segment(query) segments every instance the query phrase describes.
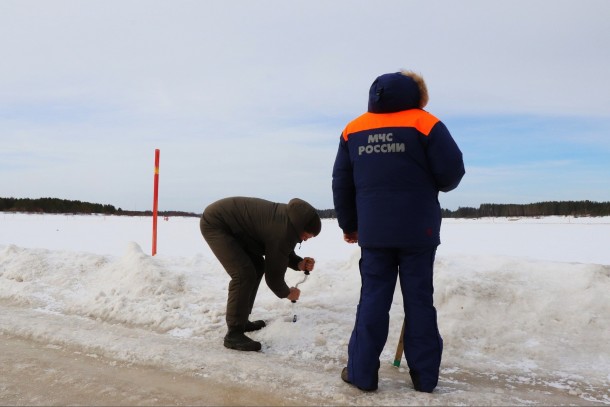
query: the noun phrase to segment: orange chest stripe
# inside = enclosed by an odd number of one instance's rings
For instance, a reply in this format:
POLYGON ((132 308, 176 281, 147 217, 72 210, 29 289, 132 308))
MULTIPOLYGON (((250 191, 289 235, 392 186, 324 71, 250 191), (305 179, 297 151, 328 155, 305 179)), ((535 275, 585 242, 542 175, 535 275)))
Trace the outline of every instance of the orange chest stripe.
POLYGON ((348 124, 342 133, 344 140, 348 140, 349 135, 358 132, 374 129, 392 127, 409 127, 414 128, 426 136, 428 136, 434 126, 439 120, 431 114, 419 109, 412 109, 393 113, 384 113, 380 114, 367 112, 357 118, 348 124))

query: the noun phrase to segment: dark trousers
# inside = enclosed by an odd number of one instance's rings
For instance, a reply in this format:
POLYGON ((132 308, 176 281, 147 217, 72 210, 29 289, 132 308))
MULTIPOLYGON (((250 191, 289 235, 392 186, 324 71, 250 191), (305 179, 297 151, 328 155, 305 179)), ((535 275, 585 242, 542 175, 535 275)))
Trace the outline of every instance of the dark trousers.
POLYGON ((229 330, 243 331, 250 315, 264 271, 265 266, 263 256, 253 254, 247 251, 237 238, 221 225, 214 224, 202 217, 200 224, 202 234, 212 251, 231 278, 229 285, 226 313, 226 320, 229 330))
POLYGON ((433 304, 433 266, 436 250, 435 248, 420 250, 396 249, 378 249, 362 248, 360 263, 360 269, 362 284, 360 299, 357 309, 355 324, 348 347, 348 364, 349 380, 360 388, 367 389, 377 388, 378 380, 379 359, 387 340, 389 325, 389 314, 397 279, 400 279, 405 317, 404 352, 415 388, 422 391, 432 391, 438 382, 443 342, 438 330, 436 309, 433 304))

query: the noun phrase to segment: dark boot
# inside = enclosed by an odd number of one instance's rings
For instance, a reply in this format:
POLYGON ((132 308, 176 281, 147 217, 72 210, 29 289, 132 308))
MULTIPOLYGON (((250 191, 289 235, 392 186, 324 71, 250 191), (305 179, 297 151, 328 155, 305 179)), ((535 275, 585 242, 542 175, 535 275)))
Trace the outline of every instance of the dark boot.
POLYGON ((434 389, 435 386, 430 388, 423 388, 422 383, 421 385, 420 375, 412 370, 409 371, 415 390, 422 392, 432 393, 434 389))
POLYGON ((244 332, 250 332, 259 330, 265 327, 266 323, 262 320, 259 320, 255 321, 247 321, 244 332))
POLYGON ((261 351, 261 343, 253 340, 245 335, 243 330, 230 329, 224 338, 224 346, 228 348, 243 351, 261 351))
MULTIPOLYGON (((341 373, 341 378, 344 382, 353 386, 354 386, 352 382, 348 380, 348 371, 347 367, 344 367, 341 373)), ((377 389, 377 387, 371 389, 367 389, 359 387, 360 386, 355 386, 359 389, 363 391, 368 392, 376 391, 377 389)))

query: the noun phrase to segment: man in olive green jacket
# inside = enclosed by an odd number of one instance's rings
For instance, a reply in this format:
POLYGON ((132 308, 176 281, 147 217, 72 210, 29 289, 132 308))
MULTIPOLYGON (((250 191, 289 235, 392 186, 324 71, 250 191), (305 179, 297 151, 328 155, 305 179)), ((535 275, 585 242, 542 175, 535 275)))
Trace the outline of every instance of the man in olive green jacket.
POLYGON ((200 223, 202 235, 217 258, 231 278, 227 304, 226 318, 228 332, 224 339, 224 346, 232 349, 248 351, 259 351, 262 345, 243 334, 265 327, 265 321, 248 321, 263 274, 268 287, 279 297, 295 301, 299 299, 300 289, 293 287, 288 287, 284 279, 287 267, 308 272, 314 269, 315 260, 309 257, 301 258, 293 252, 296 244, 318 235, 321 229, 321 222, 316 210, 309 203, 297 198, 290 200, 288 204, 276 203, 258 198, 240 197, 232 197, 222 199, 211 204, 204 210, 200 223))

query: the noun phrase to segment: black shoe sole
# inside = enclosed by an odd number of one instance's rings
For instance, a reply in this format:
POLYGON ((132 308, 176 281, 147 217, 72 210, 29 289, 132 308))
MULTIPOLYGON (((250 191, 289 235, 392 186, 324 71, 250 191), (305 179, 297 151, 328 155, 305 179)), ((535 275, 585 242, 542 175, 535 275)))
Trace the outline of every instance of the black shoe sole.
POLYGON ((238 344, 225 341, 224 340, 224 345, 226 348, 241 351, 260 351, 262 347, 260 343, 255 341, 248 343, 238 343, 238 344))

